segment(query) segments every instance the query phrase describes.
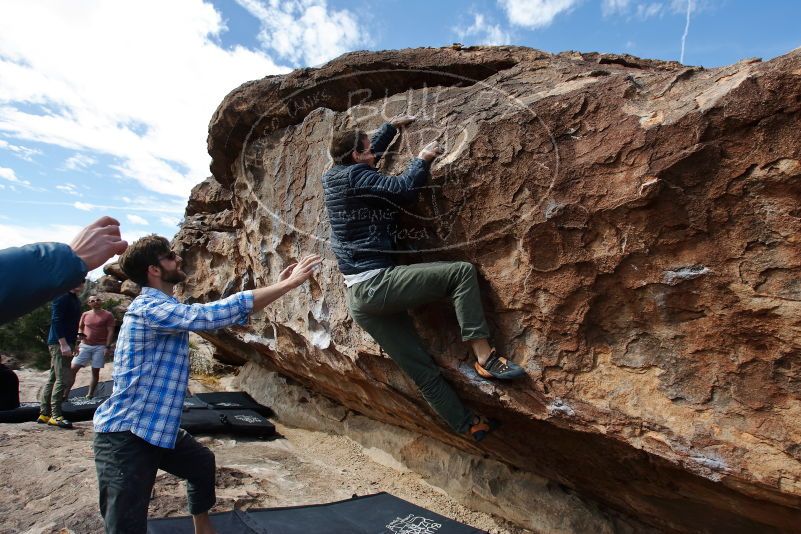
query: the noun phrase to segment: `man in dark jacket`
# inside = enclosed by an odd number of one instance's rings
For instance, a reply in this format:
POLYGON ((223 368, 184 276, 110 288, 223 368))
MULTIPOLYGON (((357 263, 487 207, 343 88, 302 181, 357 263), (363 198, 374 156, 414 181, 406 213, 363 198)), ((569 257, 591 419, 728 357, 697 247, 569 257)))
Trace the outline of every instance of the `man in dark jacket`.
POLYGON ((63 417, 61 406, 72 384, 71 360, 74 352, 81 312, 81 305, 78 295, 83 289, 83 282, 78 286, 53 301, 51 311, 51 323, 48 340, 48 345, 51 357, 51 365, 49 378, 42 391, 41 397, 40 414, 37 422, 67 429, 73 428, 72 423, 63 417))
POLYGON ((335 132, 329 149, 335 164, 323 176, 325 201, 331 226, 331 243, 346 284, 348 304, 353 319, 372 336, 387 353, 415 382, 432 408, 458 433, 469 433, 477 440, 482 440, 493 425, 490 421, 467 410, 422 345, 406 310, 447 297, 453 301, 463 340, 469 343, 476 357, 475 369, 484 378, 512 379, 525 375, 520 366, 496 354, 488 342, 489 332, 483 313, 476 272, 472 264, 464 262, 441 262, 396 266, 393 253, 398 208, 416 201, 419 190, 427 182, 431 163, 445 151, 435 142, 429 143, 398 177, 385 175, 376 170, 376 163, 387 149, 400 128, 414 121, 415 117, 403 115, 382 126, 371 140, 361 130, 335 132))

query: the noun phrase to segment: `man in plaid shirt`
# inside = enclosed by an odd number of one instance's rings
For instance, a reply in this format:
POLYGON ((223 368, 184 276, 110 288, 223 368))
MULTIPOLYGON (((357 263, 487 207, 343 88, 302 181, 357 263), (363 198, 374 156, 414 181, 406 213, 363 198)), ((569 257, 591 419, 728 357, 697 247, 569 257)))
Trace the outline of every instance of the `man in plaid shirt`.
POLYGON ((188 332, 219 329, 234 324, 245 324, 249 316, 309 279, 321 259, 317 256, 308 256, 280 273, 278 282, 268 287, 238 293, 216 302, 190 305, 182 304, 172 296, 174 286, 186 279, 181 257, 171 250, 169 242, 163 237, 151 235, 142 238, 129 247, 120 259, 120 266, 127 276, 142 287, 141 293, 130 305, 124 317, 115 352, 112 396, 98 408, 94 417, 94 447, 99 489, 100 510, 108 533, 144 533, 147 529, 147 513, 150 495, 159 468, 186 480, 189 506, 197 534, 214 533, 207 511, 215 504, 215 462, 213 453, 179 427, 189 375, 188 332))

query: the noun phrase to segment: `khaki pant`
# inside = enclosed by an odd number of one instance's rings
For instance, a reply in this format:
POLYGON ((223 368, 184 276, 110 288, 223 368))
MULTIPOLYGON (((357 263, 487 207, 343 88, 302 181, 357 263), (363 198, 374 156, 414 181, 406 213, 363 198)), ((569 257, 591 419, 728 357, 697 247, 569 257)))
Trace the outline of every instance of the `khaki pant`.
POLYGON ((347 291, 349 309, 355 322, 371 335, 375 340, 420 389, 425 399, 455 432, 464 433, 469 429, 473 415, 462 403, 424 347, 406 310, 446 298, 452 299, 463 340, 489 338, 489 332, 483 313, 476 271, 472 264, 464 262, 436 262, 388 268, 375 277, 351 286, 347 291))
POLYGON ((49 345, 49 350, 51 357, 51 364, 49 378, 42 391, 41 396, 40 414, 54 417, 58 417, 62 416, 61 405, 72 386, 73 380, 73 375, 71 369, 72 356, 62 356, 59 345, 49 345))

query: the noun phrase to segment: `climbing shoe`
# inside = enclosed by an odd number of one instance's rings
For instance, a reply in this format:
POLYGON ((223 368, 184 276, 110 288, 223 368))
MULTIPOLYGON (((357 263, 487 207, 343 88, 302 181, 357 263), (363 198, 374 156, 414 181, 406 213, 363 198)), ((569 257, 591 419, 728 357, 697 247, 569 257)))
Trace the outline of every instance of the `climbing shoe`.
POLYGON ((48 415, 40 414, 37 420, 37 424, 48 424, 51 418, 50 415, 48 415))
POLYGON ((57 426, 64 429, 73 429, 73 424, 62 416, 57 417, 51 417, 48 424, 52 426, 57 426))
POLYGON ((507 380, 518 378, 524 376, 525 372, 522 367, 517 364, 497 355, 494 349, 483 366, 476 361, 475 368, 478 374, 484 378, 493 378, 507 380))
POLYGON ((498 421, 481 416, 474 416, 473 422, 468 431, 471 436, 476 442, 480 442, 486 437, 488 433, 496 429, 500 424, 498 421))

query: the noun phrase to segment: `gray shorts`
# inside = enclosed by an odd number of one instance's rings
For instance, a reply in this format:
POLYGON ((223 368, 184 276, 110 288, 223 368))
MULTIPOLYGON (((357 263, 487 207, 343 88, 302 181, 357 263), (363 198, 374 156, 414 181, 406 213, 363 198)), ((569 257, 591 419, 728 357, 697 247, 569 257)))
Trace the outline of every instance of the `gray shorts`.
POLYGON ((81 343, 80 347, 79 354, 73 358, 72 364, 80 367, 84 367, 91 361, 92 368, 103 368, 105 363, 105 357, 106 345, 89 345, 81 343))

